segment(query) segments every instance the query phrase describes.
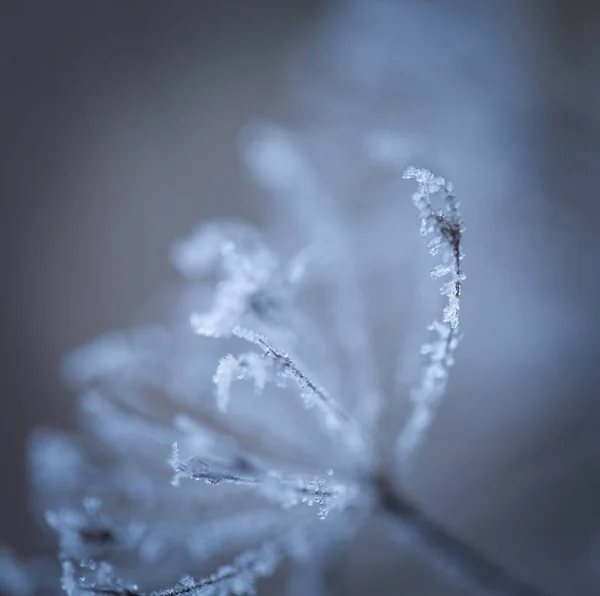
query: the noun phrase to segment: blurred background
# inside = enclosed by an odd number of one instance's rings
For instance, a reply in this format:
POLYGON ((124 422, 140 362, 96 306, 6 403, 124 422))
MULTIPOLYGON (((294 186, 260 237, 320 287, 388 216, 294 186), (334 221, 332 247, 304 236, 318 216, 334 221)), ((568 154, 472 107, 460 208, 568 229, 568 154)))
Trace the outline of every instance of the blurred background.
POLYGON ((62 387, 57 370, 64 354, 104 330, 128 326, 150 297, 177 278, 168 260, 170 242, 188 232, 197 220, 227 215, 263 222, 267 204, 250 181, 239 153, 239 132, 248 122, 265 116, 302 128, 392 130, 403 138, 397 159, 417 160, 454 181, 463 199, 468 227, 469 289, 464 302, 466 336, 441 420, 425 450, 415 489, 437 516, 525 578, 565 596, 600 588, 600 405, 598 401, 597 230, 597 188, 600 122, 600 5, 587 0, 449 0, 346 1, 288 0, 169 2, 162 1, 26 2, 11 0, 0 7, 0 156, 2 292, 0 451, 3 479, 0 491, 0 539, 24 554, 35 554, 37 535, 27 498, 26 438, 39 425, 68 427, 74 422, 73 399, 62 387))

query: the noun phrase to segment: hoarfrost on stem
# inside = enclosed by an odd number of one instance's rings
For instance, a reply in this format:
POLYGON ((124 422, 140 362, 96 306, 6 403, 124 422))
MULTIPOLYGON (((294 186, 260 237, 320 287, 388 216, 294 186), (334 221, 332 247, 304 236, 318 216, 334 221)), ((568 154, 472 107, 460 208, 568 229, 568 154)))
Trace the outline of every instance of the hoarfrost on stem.
POLYGON ((435 320, 428 328, 433 334, 432 340, 422 346, 421 352, 426 358, 420 381, 411 392, 413 412, 400 434, 397 445, 399 456, 405 460, 423 439, 425 432, 432 422, 435 410, 445 392, 448 379, 448 369, 454 364, 454 353, 461 337, 459 322, 460 296, 465 276, 461 267, 464 225, 460 216, 459 207, 452 185, 443 178, 434 176, 429 170, 410 167, 403 174, 404 179, 415 179, 420 188, 411 196, 421 218, 420 233, 428 239, 427 246, 431 255, 439 258, 431 272, 432 278, 450 278, 442 284, 440 292, 448 299, 442 314, 442 322, 435 320), (436 210, 432 203, 432 195, 443 193, 443 206, 436 210))

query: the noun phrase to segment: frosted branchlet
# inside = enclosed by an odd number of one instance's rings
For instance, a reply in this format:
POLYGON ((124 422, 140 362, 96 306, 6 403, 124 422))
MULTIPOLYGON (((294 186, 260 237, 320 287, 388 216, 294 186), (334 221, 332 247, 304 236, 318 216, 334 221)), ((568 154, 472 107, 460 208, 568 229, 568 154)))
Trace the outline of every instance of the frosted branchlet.
POLYGON ((452 184, 441 177, 436 177, 429 170, 410 167, 403 174, 404 179, 415 179, 419 186, 412 198, 421 218, 420 232, 427 240, 430 254, 438 259, 431 272, 433 278, 450 277, 441 286, 441 294, 448 299, 443 309, 442 322, 434 321, 429 328, 434 337, 420 349, 426 360, 419 383, 411 392, 413 410, 398 439, 397 448, 400 459, 406 460, 422 440, 433 420, 435 409, 444 395, 448 379, 448 369, 454 364, 454 352, 461 337, 459 326, 459 314, 462 285, 465 278, 461 265, 463 257, 462 242, 464 227, 459 210, 459 204, 454 193, 452 184), (442 206, 436 210, 432 203, 432 196, 438 193, 443 195, 442 206))

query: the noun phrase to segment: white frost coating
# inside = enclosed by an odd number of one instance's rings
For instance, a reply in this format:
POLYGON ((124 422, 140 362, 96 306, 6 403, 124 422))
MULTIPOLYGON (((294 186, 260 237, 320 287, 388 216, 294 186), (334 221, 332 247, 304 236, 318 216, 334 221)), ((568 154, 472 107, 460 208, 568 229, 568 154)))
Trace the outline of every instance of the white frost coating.
MULTIPOLYGON (((217 286, 212 307, 208 312, 196 314, 196 324, 203 327, 212 334, 216 336, 227 335, 231 329, 252 307, 253 301, 260 291, 264 289, 272 278, 277 267, 277 261, 265 247, 255 242, 251 253, 243 252, 243 247, 239 246, 239 237, 235 240, 222 238, 211 233, 210 240, 217 243, 218 251, 209 245, 208 249, 203 244, 194 251, 189 251, 202 253, 202 249, 208 250, 209 257, 213 257, 215 251, 220 259, 221 280, 217 286)), ((244 244, 250 243, 246 237, 244 244)))
POLYGON ((412 197, 421 219, 421 235, 430 237, 427 243, 430 254, 439 258, 431 273, 433 278, 451 277, 441 285, 440 293, 448 299, 442 314, 442 322, 434 321, 428 329, 435 335, 431 341, 423 345, 421 352, 426 358, 420 381, 410 394, 413 410, 398 439, 397 450, 400 458, 404 460, 410 456, 421 441, 433 421, 435 410, 445 394, 448 380, 448 371, 454 362, 454 353, 461 336, 459 325, 460 296, 465 276, 460 266, 463 255, 461 243, 464 226, 458 209, 459 205, 451 184, 441 177, 435 177, 429 170, 410 167, 403 174, 404 179, 415 179, 419 187, 412 197), (443 193, 444 202, 442 209, 434 209, 430 198, 437 192, 443 193))
POLYGON ((195 231, 190 238, 174 245, 173 258, 179 268, 189 277, 201 277, 216 269, 219 281, 216 286, 211 307, 203 312, 197 312, 192 315, 192 326, 203 329, 203 334, 215 337, 228 337, 233 327, 243 321, 261 325, 282 336, 290 337, 290 328, 295 315, 290 308, 295 289, 304 277, 308 263, 316 257, 316 243, 310 244, 302 250, 288 263, 281 264, 262 242, 258 233, 252 227, 229 223, 203 225, 195 231))
POLYGON ((68 596, 77 596, 80 592, 78 588, 79 584, 78 575, 76 568, 76 564, 73 560, 65 559, 61 563, 62 570, 61 585, 62 588, 68 596))
POLYGON ((210 485, 229 484, 251 487, 271 501, 280 505, 285 509, 297 506, 302 503, 317 507, 319 518, 324 519, 333 509, 342 510, 357 496, 357 487, 352 484, 345 484, 318 477, 293 476, 285 475, 275 471, 266 471, 261 468, 250 468, 244 463, 230 462, 230 466, 214 465, 196 456, 185 459, 181 458, 178 444, 174 442, 170 462, 174 472, 172 485, 178 487, 182 479, 205 482, 210 485))
POLYGON ((413 194, 413 201, 419 212, 421 219, 421 235, 430 236, 427 245, 432 256, 439 256, 440 260, 433 269, 432 276, 436 278, 451 274, 451 279, 444 283, 440 291, 449 300, 443 312, 443 321, 450 324, 453 329, 457 329, 459 322, 460 294, 461 285, 465 278, 460 265, 463 255, 461 245, 461 238, 464 228, 458 209, 459 205, 453 190, 453 186, 441 177, 435 177, 429 170, 410 167, 402 174, 405 179, 415 179, 419 185, 419 190, 413 194), (444 209, 436 210, 432 205, 430 196, 440 191, 444 193, 444 209))
POLYGON ((119 532, 101 512, 101 503, 94 499, 86 499, 81 510, 67 509, 46 513, 46 521, 57 532, 59 539, 59 557, 61 564, 61 586, 68 596, 79 596, 100 591, 104 587, 112 586, 116 594, 125 594, 128 587, 124 585, 116 575, 112 565, 96 558, 102 551, 106 544, 115 540, 119 532))
POLYGON ((217 403, 221 411, 226 411, 230 398, 231 383, 235 380, 253 380, 256 394, 262 393, 268 381, 273 380, 273 361, 255 352, 247 352, 236 357, 231 354, 224 356, 219 362, 213 380, 216 386, 217 403))

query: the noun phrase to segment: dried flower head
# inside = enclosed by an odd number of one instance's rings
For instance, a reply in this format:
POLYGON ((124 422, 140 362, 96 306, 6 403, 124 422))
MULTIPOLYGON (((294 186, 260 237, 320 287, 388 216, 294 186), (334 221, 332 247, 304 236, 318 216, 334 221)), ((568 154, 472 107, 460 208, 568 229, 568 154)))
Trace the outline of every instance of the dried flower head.
POLYGON ((430 521, 403 494, 401 472, 426 435, 444 393, 460 336, 459 317, 463 281, 462 222, 452 185, 427 170, 408 168, 403 177, 418 182, 412 198, 434 263, 432 277, 446 279, 441 288, 445 301, 441 318, 430 325, 431 338, 422 348, 424 362, 420 379, 411 394, 412 410, 406 421, 398 421, 395 446, 383 445, 378 431, 386 403, 397 397, 383 395, 356 256, 361 251, 345 219, 303 152, 299 137, 271 123, 259 123, 245 137, 245 157, 254 179, 286 203, 287 221, 295 220, 305 235, 284 259, 277 256, 253 227, 236 221, 204 224, 173 246, 172 261, 189 281, 167 325, 109 333, 74 351, 64 362, 64 379, 78 392, 82 431, 74 435, 45 430, 32 438, 32 471, 41 506, 58 539, 62 589, 70 596, 96 595, 129 596, 219 596, 254 593, 256 579, 271 575, 285 558, 304 570, 304 579, 290 582, 290 593, 317 594, 324 586, 333 557, 373 513, 383 513, 392 520, 389 525, 432 560, 462 577, 506 595, 533 595, 538 592, 510 579, 504 572, 430 521), (208 564, 228 556, 230 562, 204 574, 208 564))

